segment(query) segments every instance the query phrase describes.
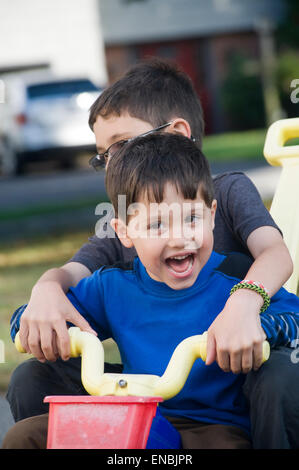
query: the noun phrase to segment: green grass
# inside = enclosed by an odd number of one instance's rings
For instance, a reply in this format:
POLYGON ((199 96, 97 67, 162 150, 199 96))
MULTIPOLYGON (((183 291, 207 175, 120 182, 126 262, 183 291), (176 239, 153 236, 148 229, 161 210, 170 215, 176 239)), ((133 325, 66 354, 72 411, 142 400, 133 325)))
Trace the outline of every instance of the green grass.
MULTIPOLYGON (((203 141, 203 150, 210 162, 225 162, 251 160, 264 160, 263 150, 267 131, 266 129, 260 129, 258 130, 254 130, 239 132, 233 132, 216 135, 206 136, 203 141)), ((299 145, 299 138, 291 139, 285 144, 286 146, 299 145)))
MULTIPOLYGON (((28 242, 14 242, 13 244, 1 245, 0 260, 0 340, 4 341, 5 353, 5 362, 0 364, 0 393, 6 390, 11 373, 15 367, 29 356, 19 354, 11 341, 9 331, 9 324, 10 318, 14 310, 21 305, 28 302, 33 285, 46 270, 55 267, 60 266, 68 260, 87 240, 90 235, 87 231, 85 232, 57 235, 46 238, 33 239, 28 242)), ((104 345, 105 347, 105 360, 112 362, 119 362, 119 354, 117 349, 112 341, 106 341, 104 345)))
POLYGON ((235 160, 257 160, 264 159, 263 150, 266 134, 266 130, 263 129, 259 130, 253 130, 242 132, 237 132, 208 136, 203 139, 203 150, 210 162, 216 162, 218 161, 227 162, 235 160))

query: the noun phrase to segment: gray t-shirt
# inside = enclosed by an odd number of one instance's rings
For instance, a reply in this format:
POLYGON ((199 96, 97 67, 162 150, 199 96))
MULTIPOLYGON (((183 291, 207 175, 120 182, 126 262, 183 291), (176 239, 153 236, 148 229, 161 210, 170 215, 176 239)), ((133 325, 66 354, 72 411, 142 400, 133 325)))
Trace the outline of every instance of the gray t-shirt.
MULTIPOLYGON (((215 221, 214 238, 214 250, 218 252, 241 252, 250 256, 246 242, 249 235, 256 229, 263 226, 272 226, 279 230, 263 203, 257 190, 249 178, 244 174, 240 172, 232 172, 219 175, 214 178, 215 197, 217 200, 217 208, 215 221)), ((100 238, 95 235, 90 238, 88 243, 84 244, 81 248, 68 262, 78 262, 84 265, 92 272, 98 269, 103 265, 111 265, 117 262, 125 262, 130 261, 136 256, 136 252, 135 248, 125 248, 117 237, 111 238, 100 238)))

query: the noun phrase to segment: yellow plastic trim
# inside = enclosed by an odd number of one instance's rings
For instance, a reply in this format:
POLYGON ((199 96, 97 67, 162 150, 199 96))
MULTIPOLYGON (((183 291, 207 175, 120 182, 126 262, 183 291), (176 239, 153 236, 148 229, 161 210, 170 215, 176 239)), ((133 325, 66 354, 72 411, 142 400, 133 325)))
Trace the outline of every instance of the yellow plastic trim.
MULTIPOLYGON (((71 346, 71 357, 82 357, 81 373, 82 383, 87 392, 91 395, 102 396, 106 395, 127 396, 158 396, 164 399, 170 399, 180 392, 183 387, 195 360, 199 358, 206 361, 207 333, 200 335, 191 336, 182 341, 176 348, 164 373, 161 377, 155 375, 117 374, 103 373, 104 359, 104 354, 103 347, 99 339, 95 336, 89 333, 80 331, 78 327, 71 327, 69 331, 71 346)), ((263 344, 263 361, 268 360, 270 353, 270 348, 269 343, 265 341, 263 344)), ((22 347, 19 338, 18 332, 15 339, 15 346, 19 352, 25 352, 22 347)))
POLYGON ((267 132, 264 148, 264 155, 267 161, 273 166, 282 166, 283 160, 293 158, 299 157, 299 145, 285 146, 288 141, 299 137, 299 118, 292 118, 288 119, 284 119, 274 122, 269 128, 267 132))
POLYGON ((299 118, 292 118, 277 121, 269 127, 266 137, 264 149, 264 155, 266 159, 271 165, 280 166, 282 167, 280 178, 274 195, 270 211, 273 218, 282 231, 285 242, 290 252, 294 266, 293 274, 286 283, 284 287, 289 291, 296 294, 297 292, 299 276, 299 145, 285 146, 287 141, 299 137, 299 118))

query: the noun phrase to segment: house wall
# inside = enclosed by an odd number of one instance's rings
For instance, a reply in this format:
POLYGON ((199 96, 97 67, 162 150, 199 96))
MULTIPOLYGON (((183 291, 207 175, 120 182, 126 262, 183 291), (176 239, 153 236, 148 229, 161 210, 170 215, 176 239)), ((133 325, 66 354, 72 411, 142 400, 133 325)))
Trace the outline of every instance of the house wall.
POLYGON ((156 56, 171 60, 178 64, 190 77, 201 100, 205 116, 206 134, 221 132, 228 129, 229 117, 225 115, 221 101, 221 86, 229 70, 229 60, 231 55, 242 53, 245 57, 255 60, 259 60, 259 50, 258 39, 255 33, 251 32, 246 33, 224 34, 217 36, 178 40, 135 44, 131 45, 106 45, 106 58, 108 77, 109 82, 112 83, 116 80, 131 66, 145 57, 156 56))
POLYGON ((99 0, 100 4, 109 80, 114 81, 131 65, 147 55, 156 55, 174 60, 189 74, 202 101, 205 115, 207 133, 229 130, 230 120, 226 114, 221 101, 222 85, 229 71, 230 55, 235 54, 242 54, 251 61, 260 62, 258 30, 261 24, 265 21, 275 26, 285 15, 286 7, 284 0, 142 0, 99 0))
POLYGON ((65 76, 89 76, 101 84, 105 84, 107 77, 105 64, 104 49, 98 0, 10 0, 1 2, 0 27, 0 69, 42 64, 49 64, 54 73, 65 76))

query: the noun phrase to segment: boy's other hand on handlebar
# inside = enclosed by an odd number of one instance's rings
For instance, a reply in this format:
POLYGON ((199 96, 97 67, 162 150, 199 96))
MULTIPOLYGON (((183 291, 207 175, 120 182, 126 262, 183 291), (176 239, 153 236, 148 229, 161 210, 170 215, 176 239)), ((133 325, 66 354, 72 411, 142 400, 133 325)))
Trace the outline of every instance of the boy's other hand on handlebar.
POLYGON ((252 369, 257 370, 261 365, 263 360, 262 351, 262 346, 266 336, 261 326, 259 314, 263 301, 262 297, 258 294, 252 291, 242 289, 234 293, 228 300, 224 308, 214 321, 208 330, 206 365, 209 365, 216 360, 220 368, 225 372, 242 373, 247 373, 252 369))
POLYGON ((96 335, 96 333, 73 306, 66 296, 60 285, 54 282, 49 281, 36 284, 32 291, 31 297, 27 307, 22 315, 20 323, 20 340, 23 347, 27 352, 34 355, 39 361, 44 362, 47 360, 54 361, 59 357, 66 361, 70 356, 70 341, 68 333, 67 321, 79 327, 82 331, 86 331, 96 335))

